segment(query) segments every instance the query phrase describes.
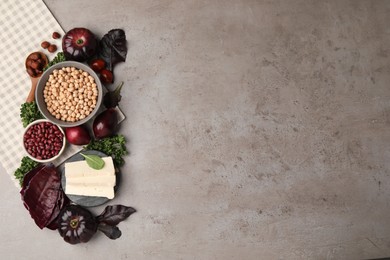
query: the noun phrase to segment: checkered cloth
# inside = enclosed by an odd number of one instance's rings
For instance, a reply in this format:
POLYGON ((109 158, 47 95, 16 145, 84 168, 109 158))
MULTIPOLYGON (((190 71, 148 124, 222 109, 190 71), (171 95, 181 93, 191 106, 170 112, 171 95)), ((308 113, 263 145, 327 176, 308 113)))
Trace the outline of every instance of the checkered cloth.
MULTIPOLYGON (((25 102, 31 87, 31 81, 25 69, 25 60, 30 53, 36 51, 44 51, 50 60, 55 57, 56 53, 51 54, 40 47, 41 42, 45 40, 56 44, 59 50, 61 50, 61 39, 56 40, 52 39, 52 34, 55 30, 64 36, 64 31, 53 16, 42 0, 0 0, 0 27, 1 31, 0 52, 0 70, 2 75, 0 78, 0 95, 1 99, 0 106, 0 162, 17 187, 20 187, 18 182, 14 176, 15 170, 20 166, 21 160, 26 154, 23 148, 22 137, 24 129, 20 117, 20 110, 21 104, 25 102)), ((83 148, 78 146, 68 145, 62 156, 54 162, 56 166, 83 148)), ((124 116, 121 112, 120 121, 124 120, 124 116)))

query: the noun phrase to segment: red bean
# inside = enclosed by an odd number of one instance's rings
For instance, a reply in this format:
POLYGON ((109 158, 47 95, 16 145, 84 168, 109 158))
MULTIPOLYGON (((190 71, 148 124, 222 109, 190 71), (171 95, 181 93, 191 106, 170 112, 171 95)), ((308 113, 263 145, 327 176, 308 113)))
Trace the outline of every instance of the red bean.
POLYGON ((27 130, 24 136, 24 144, 28 153, 32 156, 38 159, 48 159, 52 157, 57 155, 61 149, 63 145, 63 135, 57 126, 48 122, 38 123, 39 124, 34 125, 27 130))

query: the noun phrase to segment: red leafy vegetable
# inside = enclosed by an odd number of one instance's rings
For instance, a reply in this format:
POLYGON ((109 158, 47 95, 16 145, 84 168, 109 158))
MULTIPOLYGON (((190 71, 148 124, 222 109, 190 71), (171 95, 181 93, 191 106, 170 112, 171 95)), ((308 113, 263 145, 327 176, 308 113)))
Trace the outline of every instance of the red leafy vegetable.
POLYGON ((115 64, 119 62, 125 62, 127 53, 127 48, 126 44, 127 44, 125 32, 121 29, 112 29, 106 34, 102 38, 100 42, 100 51, 99 53, 101 58, 106 62, 108 70, 112 71, 115 64))
POLYGON ((98 222, 104 222, 104 223, 109 225, 114 226, 118 224, 122 221, 129 217, 129 216, 137 211, 134 208, 121 205, 113 205, 111 206, 107 206, 103 212, 98 216, 97 217, 98 222))
POLYGON ((26 208, 34 220, 38 227, 42 229, 50 224, 58 215, 58 208, 65 202, 61 196, 64 196, 61 187, 60 177, 54 165, 50 164, 44 166, 40 166, 34 169, 26 175, 21 192, 22 199, 26 208))
POLYGON ((20 192, 23 198, 26 189, 28 186, 31 180, 35 175, 38 172, 46 165, 43 164, 38 165, 38 166, 27 173, 26 174, 23 179, 22 188, 22 190, 20 192))
POLYGON ((121 232, 117 226, 120 222, 126 219, 132 214, 136 212, 134 208, 121 205, 115 205, 111 206, 107 206, 103 212, 103 213, 96 217, 96 219, 98 223, 98 229, 104 233, 105 235, 111 239, 116 239, 120 237, 121 236, 121 232))
POLYGON ((121 82, 116 88, 114 91, 108 91, 103 98, 103 103, 106 108, 112 108, 116 107, 119 103, 122 97, 120 93, 123 85, 125 83, 121 82))
POLYGON ((109 238, 114 240, 120 237, 122 233, 121 232, 117 226, 111 226, 102 222, 98 224, 98 229, 102 232, 109 238))
POLYGON ((58 220, 57 220, 62 209, 62 208, 70 203, 69 199, 65 196, 64 192, 60 192, 58 198, 57 203, 53 211, 51 219, 49 220, 49 224, 45 227, 55 231, 59 226, 58 224, 58 220))

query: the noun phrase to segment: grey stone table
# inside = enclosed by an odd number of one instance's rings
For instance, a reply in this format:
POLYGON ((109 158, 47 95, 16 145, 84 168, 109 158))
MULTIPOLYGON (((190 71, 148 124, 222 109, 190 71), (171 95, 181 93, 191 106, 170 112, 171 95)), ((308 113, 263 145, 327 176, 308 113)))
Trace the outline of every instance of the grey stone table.
MULTIPOLYGON (((65 31, 77 27, 87 27, 100 37, 112 28, 124 28, 129 42, 127 61, 115 68, 116 82, 124 81, 122 108, 127 117, 121 130, 129 140, 128 147, 131 152, 123 169, 123 185, 113 202, 133 206, 139 211, 119 226, 124 234, 114 242, 100 234, 87 244, 71 246, 63 242, 56 232, 40 230, 35 226, 21 203, 18 192, 6 174, 0 174, 1 259, 358 259, 390 256, 390 170, 390 84, 390 1, 197 1, 147 1, 64 1, 44 0, 65 31)), ((92 210, 99 214, 102 206, 92 210)))

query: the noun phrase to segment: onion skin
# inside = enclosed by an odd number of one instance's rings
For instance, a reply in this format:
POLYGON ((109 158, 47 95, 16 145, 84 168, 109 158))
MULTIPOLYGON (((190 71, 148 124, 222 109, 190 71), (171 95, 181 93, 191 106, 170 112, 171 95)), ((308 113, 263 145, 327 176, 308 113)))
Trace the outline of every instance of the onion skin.
POLYGON ((85 28, 73 28, 65 34, 62 40, 62 46, 63 52, 67 60, 72 60, 76 61, 83 62, 87 60, 96 54, 98 47, 98 42, 94 34, 89 30, 85 28))
POLYGON ((74 126, 76 127, 71 127, 65 128, 65 132, 66 140, 70 143, 76 145, 86 145, 90 143, 91 139, 91 137, 87 129, 83 126, 74 126))
POLYGON ((111 136, 116 132, 118 124, 118 118, 117 111, 113 108, 109 108, 98 115, 95 119, 93 123, 93 132, 96 139, 99 139, 111 136))
POLYGON ((63 237, 64 241, 72 245, 80 243, 85 243, 89 241, 93 237, 97 230, 98 225, 94 217, 90 211, 80 206, 76 205, 69 205, 62 209, 59 215, 58 222, 59 220, 58 226, 59 226, 58 230, 61 237, 63 237))

